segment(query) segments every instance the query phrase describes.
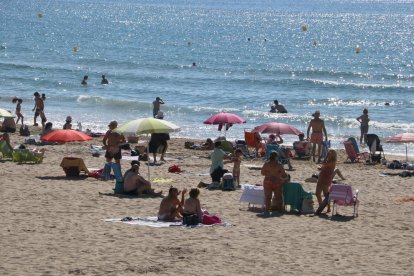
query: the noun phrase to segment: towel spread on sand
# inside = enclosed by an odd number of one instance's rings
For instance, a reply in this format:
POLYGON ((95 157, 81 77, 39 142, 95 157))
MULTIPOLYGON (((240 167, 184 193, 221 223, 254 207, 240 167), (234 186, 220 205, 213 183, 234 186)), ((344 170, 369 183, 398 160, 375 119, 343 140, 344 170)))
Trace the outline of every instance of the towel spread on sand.
MULTIPOLYGON (((158 221, 158 217, 128 217, 124 218, 106 219, 103 221, 108 222, 122 222, 127 224, 152 227, 158 228, 175 227, 189 228, 187 226, 183 225, 181 221, 175 222, 170 222, 158 221)), ((200 223, 198 225, 190 226, 191 228, 196 227, 201 227, 222 226, 230 226, 231 224, 224 222, 220 224, 208 225, 204 225, 200 223)))
POLYGON ((175 181, 171 178, 163 178, 159 177, 157 178, 151 178, 151 182, 154 183, 168 183, 173 182, 175 181))

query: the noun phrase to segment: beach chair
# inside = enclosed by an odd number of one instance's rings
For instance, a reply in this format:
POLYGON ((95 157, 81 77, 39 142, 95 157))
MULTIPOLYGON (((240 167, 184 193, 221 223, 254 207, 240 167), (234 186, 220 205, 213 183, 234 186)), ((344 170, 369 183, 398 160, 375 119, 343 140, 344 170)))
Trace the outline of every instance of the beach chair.
POLYGON ((290 207, 290 211, 294 211, 301 212, 302 210, 302 204, 304 199, 308 199, 312 200, 312 194, 313 193, 304 191, 303 186, 299 183, 285 183, 283 186, 283 200, 285 209, 286 211, 288 204, 290 207))
POLYGON ((277 144, 266 144, 265 159, 268 160, 270 156, 270 154, 272 151, 276 151, 278 154, 279 156, 279 150, 280 146, 277 144))
POLYGON ((38 155, 34 153, 28 149, 20 149, 18 150, 14 150, 12 154, 14 163, 15 162, 22 163, 33 163, 38 164, 42 163, 43 159, 43 155, 38 155))
POLYGON ((78 177, 80 174, 80 172, 85 172, 83 173, 88 174, 89 172, 82 158, 70 157, 64 157, 62 160, 60 165, 63 169, 67 177, 78 177))
POLYGON ((245 141, 243 140, 236 140, 235 145, 236 145, 236 149, 240 149, 241 150, 244 157, 247 158, 253 158, 255 157, 254 153, 250 153, 250 152, 245 141))
POLYGON ((259 152, 255 152, 256 156, 264 156, 265 152, 265 148, 264 143, 259 142, 261 143, 258 144, 256 140, 255 133, 254 131, 248 130, 245 129, 244 132, 245 140, 247 147, 250 147, 256 149, 257 148, 260 153, 259 152))
POLYGON ((350 160, 350 162, 354 163, 359 161, 361 157, 360 155, 356 153, 353 143, 349 141, 344 141, 346 142, 343 142, 347 156, 347 159, 344 161, 350 160))
POLYGON ((347 141, 351 142, 353 145, 354 149, 356 153, 356 154, 360 156, 360 159, 366 159, 366 156, 367 158, 369 152, 365 151, 363 152, 359 150, 359 147, 357 141, 354 137, 349 137, 347 141))
POLYGON ((337 205, 344 206, 352 206, 353 208, 353 217, 357 217, 358 215, 358 208, 359 204, 358 195, 358 190, 356 190, 354 194, 350 185, 344 184, 333 184, 330 189, 328 201, 328 203, 333 202, 332 216, 333 215, 338 213, 334 211, 336 210, 337 212, 337 205))
POLYGON ((0 152, 2 153, 3 159, 12 159, 13 156, 12 155, 13 150, 10 149, 7 145, 6 141, 2 140, 1 142, 0 140, 0 152))
MULTIPOLYGON (((311 154, 310 147, 306 148, 305 146, 305 148, 300 145, 301 141, 295 141, 293 144, 293 149, 295 152, 295 157, 298 159, 304 159, 306 160, 311 158, 311 154)), ((308 142, 307 142, 305 143, 310 143, 308 142)))
POLYGON ((382 158, 386 159, 385 158, 385 156, 379 137, 375 134, 367 134, 367 144, 369 148, 370 153, 369 156, 369 163, 380 163, 382 158))

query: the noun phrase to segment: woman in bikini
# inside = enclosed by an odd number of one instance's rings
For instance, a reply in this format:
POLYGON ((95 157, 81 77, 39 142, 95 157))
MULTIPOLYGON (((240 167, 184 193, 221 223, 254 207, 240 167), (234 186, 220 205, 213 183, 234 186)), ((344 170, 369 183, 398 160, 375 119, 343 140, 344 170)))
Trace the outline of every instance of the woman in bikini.
POLYGON ((265 177, 263 182, 265 201, 265 207, 266 209, 264 215, 268 216, 271 209, 271 201, 273 192, 276 200, 276 211, 283 211, 283 204, 282 200, 283 184, 287 181, 288 177, 282 165, 278 161, 278 153, 274 151, 270 153, 269 160, 264 164, 261 170, 261 174, 265 177))
MULTIPOLYGON (((329 197, 329 190, 332 183, 332 179, 334 175, 336 166, 337 158, 337 154, 335 150, 331 149, 327 152, 327 156, 322 166, 321 166, 315 193, 316 197, 320 206, 322 203, 322 192, 325 198, 329 197)), ((328 207, 327 212, 330 212, 330 207, 328 203, 328 207)), ((340 176, 343 178, 341 174, 340 176)), ((319 213, 322 211, 321 209, 319 213)))

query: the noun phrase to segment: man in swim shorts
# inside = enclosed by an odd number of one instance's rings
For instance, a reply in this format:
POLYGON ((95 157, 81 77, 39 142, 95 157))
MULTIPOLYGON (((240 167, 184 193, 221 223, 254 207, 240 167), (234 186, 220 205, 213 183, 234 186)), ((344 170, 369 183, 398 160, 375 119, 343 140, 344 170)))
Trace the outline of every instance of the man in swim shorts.
POLYGON ((34 96, 35 105, 32 111, 35 111, 34 118, 34 126, 38 126, 37 122, 37 117, 40 116, 42 121, 42 127, 44 128, 47 120, 45 116, 44 109, 44 100, 37 91, 36 93, 35 91, 34 96))
POLYGON ((103 143, 104 147, 106 150, 105 157, 107 162, 111 162, 114 158, 116 163, 120 164, 121 155, 121 151, 120 144, 125 143, 125 139, 123 135, 112 131, 117 127, 118 123, 115 121, 111 121, 109 125, 108 124, 109 129, 106 133, 103 139, 103 143))
POLYGON ((313 160, 315 163, 315 158, 316 146, 318 146, 317 154, 318 158, 318 163, 322 162, 321 161, 321 157, 320 157, 322 145, 323 140, 325 135, 325 141, 329 140, 328 139, 326 129, 324 123, 324 122, 320 117, 320 111, 315 111, 315 113, 311 115, 314 117, 310 122, 307 131, 307 137, 309 140, 310 129, 312 129, 312 132, 310 137, 310 141, 312 144, 312 150, 313 160))

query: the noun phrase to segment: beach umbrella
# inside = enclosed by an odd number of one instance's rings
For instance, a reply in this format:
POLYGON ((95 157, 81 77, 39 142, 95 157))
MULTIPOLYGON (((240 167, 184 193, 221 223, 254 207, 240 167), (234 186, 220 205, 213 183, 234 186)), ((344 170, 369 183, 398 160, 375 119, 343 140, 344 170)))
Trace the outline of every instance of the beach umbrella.
POLYGON ((301 131, 290 125, 285 123, 274 122, 270 122, 256 127, 253 130, 262 133, 273 133, 279 135, 285 135, 287 134, 298 135, 302 133, 301 131))
POLYGON ((229 127, 233 124, 247 123, 245 119, 235 114, 222 112, 214 115, 204 121, 204 124, 208 124, 219 125, 218 131, 219 130, 220 132, 224 124, 225 126, 226 124, 225 131, 225 135, 228 128, 229 127))
MULTIPOLYGON (((165 120, 150 117, 146 118, 143 118, 130 121, 116 128, 114 131, 123 134, 133 134, 137 135, 142 134, 147 134, 156 133, 168 133, 180 131, 180 127, 170 122, 165 120)), ((149 158, 149 146, 147 146, 148 166, 148 179, 150 179, 149 158)))
POLYGON ((414 133, 402 133, 397 135, 396 135, 386 140, 387 143, 405 143, 406 147, 406 161, 408 161, 408 143, 414 143, 414 133))
POLYGON ((1 109, 0 107, 0 117, 15 117, 11 112, 5 109, 1 109))
POLYGON ((50 142, 65 143, 66 145, 66 155, 68 151, 67 142, 81 142, 89 140, 92 140, 93 138, 83 133, 76 130, 67 129, 63 129, 61 130, 55 130, 41 137, 40 140, 46 142, 50 142))
POLYGON ((40 139, 41 141, 50 142, 66 143, 69 142, 80 142, 90 140, 94 139, 93 138, 81 132, 74 130, 68 129, 62 130, 55 130, 45 135, 40 139))

